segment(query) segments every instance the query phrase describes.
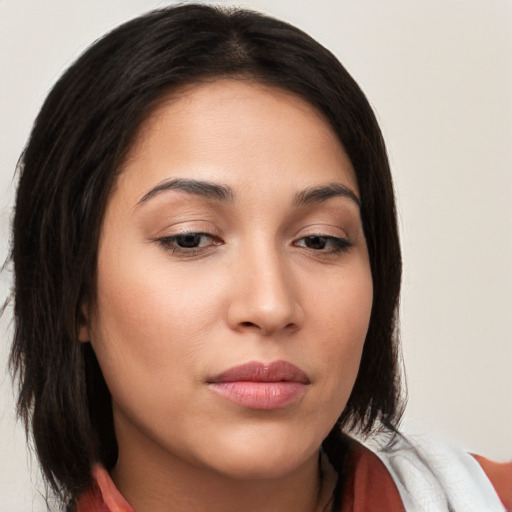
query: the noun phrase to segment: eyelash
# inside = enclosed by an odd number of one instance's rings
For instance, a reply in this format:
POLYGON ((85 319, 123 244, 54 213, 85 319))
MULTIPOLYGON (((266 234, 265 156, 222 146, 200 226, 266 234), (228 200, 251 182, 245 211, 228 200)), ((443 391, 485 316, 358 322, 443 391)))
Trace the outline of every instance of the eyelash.
POLYGON ((221 245, 222 242, 216 237, 208 233, 200 232, 189 232, 160 238, 156 240, 166 250, 170 251, 171 253, 186 256, 193 256, 215 245, 221 245), (181 247, 176 243, 181 239, 187 238, 204 237, 211 239, 211 243, 204 247, 194 246, 196 247, 181 247))
POLYGON ((344 252, 351 248, 352 246, 351 242, 348 239, 340 237, 336 237, 328 235, 308 235, 310 236, 303 237, 294 242, 295 246, 300 241, 304 241, 308 240, 312 242, 316 240, 325 242, 326 245, 331 245, 331 249, 325 250, 324 248, 318 249, 313 249, 305 245, 299 245, 297 246, 312 250, 321 254, 335 254, 339 253, 344 252))
MULTIPOLYGON (((208 233, 200 232, 189 232, 160 238, 155 241, 171 253, 186 256, 194 256, 203 252, 214 246, 222 245, 222 241, 218 238, 208 233), (187 238, 192 239, 191 242, 194 243, 198 237, 211 239, 211 243, 203 247, 199 246, 184 247, 177 245, 182 238, 182 241, 187 238)), ((317 234, 319 235, 311 235, 299 238, 293 242, 294 246, 320 254, 336 254, 348 251, 352 247, 352 243, 346 238, 317 234), (307 245, 308 242, 324 244, 322 248, 315 249, 307 245), (304 240, 304 245, 298 243, 304 240), (326 250, 325 246, 331 246, 326 250)))

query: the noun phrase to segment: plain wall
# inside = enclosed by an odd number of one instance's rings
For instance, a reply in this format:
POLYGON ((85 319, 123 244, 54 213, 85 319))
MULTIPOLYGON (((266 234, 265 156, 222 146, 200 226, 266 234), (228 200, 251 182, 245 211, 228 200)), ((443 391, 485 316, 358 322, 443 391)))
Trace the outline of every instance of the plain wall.
MULTIPOLYGON (((386 138, 397 190, 405 267, 402 304, 402 339, 409 391, 409 404, 404 423, 404 431, 443 437, 468 450, 501 460, 512 459, 512 213, 512 2, 508 0, 254 0, 240 3, 296 23, 334 52, 361 85, 375 109, 386 138)), ((142 0, 90 0, 82 2, 65 0, 0 0, 0 258, 4 261, 8 251, 8 234, 14 189, 13 172, 36 115, 47 92, 61 73, 89 43, 117 24, 147 10, 171 3, 142 0)), ((8 512, 43 510, 42 500, 32 485, 42 489, 35 470, 31 478, 22 427, 15 423, 12 390, 5 368, 9 344, 9 314, 1 320, 0 371, 0 510, 8 512)), ((2 300, 11 286, 8 273, 1 274, 2 300)))

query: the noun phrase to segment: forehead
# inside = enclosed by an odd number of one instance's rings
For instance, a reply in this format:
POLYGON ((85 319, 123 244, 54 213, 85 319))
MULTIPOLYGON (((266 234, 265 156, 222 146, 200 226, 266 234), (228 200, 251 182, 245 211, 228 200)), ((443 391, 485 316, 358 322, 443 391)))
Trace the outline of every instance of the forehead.
POLYGON ((162 99, 142 124, 133 140, 119 177, 122 182, 130 175, 134 183, 150 185, 174 175, 210 180, 221 178, 223 182, 235 186, 262 179, 270 183, 277 180, 288 179, 291 188, 302 188, 322 182, 343 180, 357 193, 357 183, 351 163, 331 125, 320 111, 297 95, 283 89, 243 79, 220 79, 181 86, 162 99))

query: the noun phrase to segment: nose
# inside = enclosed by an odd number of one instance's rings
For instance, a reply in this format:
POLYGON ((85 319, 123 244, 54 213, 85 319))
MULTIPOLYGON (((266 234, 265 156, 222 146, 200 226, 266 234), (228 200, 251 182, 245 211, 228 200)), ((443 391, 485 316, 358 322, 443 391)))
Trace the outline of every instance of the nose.
POLYGON ((231 328, 238 331, 254 331, 265 336, 269 336, 279 332, 292 332, 301 328, 304 320, 304 312, 301 306, 298 294, 291 270, 287 268, 283 259, 275 250, 264 250, 240 255, 232 268, 233 290, 228 310, 228 322, 231 328))

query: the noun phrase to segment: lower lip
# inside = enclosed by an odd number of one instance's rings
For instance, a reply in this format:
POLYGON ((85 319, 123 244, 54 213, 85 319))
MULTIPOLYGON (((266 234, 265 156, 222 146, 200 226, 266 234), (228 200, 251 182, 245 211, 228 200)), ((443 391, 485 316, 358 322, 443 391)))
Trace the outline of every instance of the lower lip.
POLYGON ((241 381, 233 381, 235 382, 211 383, 209 386, 213 391, 233 402, 237 404, 251 409, 270 410, 283 408, 293 403, 303 396, 306 390, 306 384, 288 381, 280 382, 263 382, 241 381))

